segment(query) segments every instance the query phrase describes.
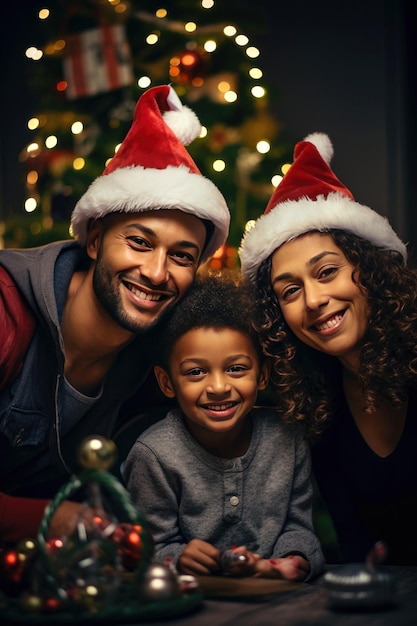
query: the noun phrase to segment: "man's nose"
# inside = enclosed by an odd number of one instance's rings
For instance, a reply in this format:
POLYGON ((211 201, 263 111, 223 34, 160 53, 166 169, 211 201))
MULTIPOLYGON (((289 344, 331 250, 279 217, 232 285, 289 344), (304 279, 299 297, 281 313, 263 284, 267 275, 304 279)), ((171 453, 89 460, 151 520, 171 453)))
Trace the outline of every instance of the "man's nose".
POLYGON ((163 250, 154 250, 145 255, 144 262, 141 263, 140 271, 143 276, 148 279, 151 284, 158 285, 168 282, 169 276, 167 261, 167 253, 163 250))

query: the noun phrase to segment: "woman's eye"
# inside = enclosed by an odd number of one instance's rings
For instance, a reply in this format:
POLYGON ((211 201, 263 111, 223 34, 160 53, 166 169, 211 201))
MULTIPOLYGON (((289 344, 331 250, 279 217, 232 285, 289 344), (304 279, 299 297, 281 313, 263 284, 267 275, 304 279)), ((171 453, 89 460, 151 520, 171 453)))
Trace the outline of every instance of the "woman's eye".
POLYGON ((319 272, 319 278, 326 278, 333 275, 337 270, 337 268, 335 267, 328 267, 326 268, 325 268, 319 272))
POLYGON ((281 296, 283 300, 286 300, 290 298, 296 294, 299 290, 299 288, 298 286, 294 286, 288 288, 283 291, 282 296, 281 296))

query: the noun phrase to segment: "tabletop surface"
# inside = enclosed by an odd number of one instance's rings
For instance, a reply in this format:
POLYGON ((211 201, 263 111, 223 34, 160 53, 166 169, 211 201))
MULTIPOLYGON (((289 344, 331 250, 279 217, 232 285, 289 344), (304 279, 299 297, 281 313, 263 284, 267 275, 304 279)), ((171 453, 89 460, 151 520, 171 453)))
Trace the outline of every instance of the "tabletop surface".
MULTIPOLYGON (((206 597, 202 607, 183 617, 169 620, 168 625, 217 626, 291 626, 311 625, 320 626, 386 626, 417 626, 417 567, 396 567, 382 566, 381 570, 394 575, 396 580, 395 604, 389 608, 370 610, 335 610, 329 607, 328 594, 323 576, 310 583, 298 584, 282 582, 284 587, 279 592, 260 596, 210 597, 206 597)), ((162 626, 167 624, 166 620, 149 622, 149 626, 162 626)))
MULTIPOLYGON (((111 626, 265 626, 417 626, 417 567, 402 567, 382 566, 377 569, 385 579, 392 580, 393 576, 396 583, 393 604, 382 608, 341 610, 332 608, 329 602, 329 594, 324 574, 310 583, 293 583, 285 581, 254 579, 225 579, 225 577, 206 577, 198 579, 205 598, 199 607, 180 617, 174 617, 167 615, 162 619, 154 618, 150 621, 130 619, 128 622, 111 620, 111 626)), ((52 615, 49 619, 35 621, 37 625, 59 624, 60 620, 52 615)), ((14 626, 16 621, 10 622, 4 615, 0 615, 1 626, 14 626)), ((339 574, 341 566, 327 566, 327 570, 339 574)), ((97 626, 102 623, 99 619, 82 623, 97 626)), ((23 622, 28 626, 32 623, 30 619, 23 622)), ((74 622, 81 626, 81 622, 74 622)))

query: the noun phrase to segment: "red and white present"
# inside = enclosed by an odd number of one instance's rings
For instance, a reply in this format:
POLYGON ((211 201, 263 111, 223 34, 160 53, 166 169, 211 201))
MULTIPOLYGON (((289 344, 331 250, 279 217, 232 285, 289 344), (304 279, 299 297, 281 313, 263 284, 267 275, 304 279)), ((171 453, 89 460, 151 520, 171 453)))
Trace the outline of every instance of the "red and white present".
POLYGON ((126 38, 124 28, 121 24, 89 30, 78 34, 70 35, 66 38, 66 55, 64 59, 64 72, 67 85, 67 98, 72 99, 94 95, 132 84, 134 79, 130 49, 126 38))

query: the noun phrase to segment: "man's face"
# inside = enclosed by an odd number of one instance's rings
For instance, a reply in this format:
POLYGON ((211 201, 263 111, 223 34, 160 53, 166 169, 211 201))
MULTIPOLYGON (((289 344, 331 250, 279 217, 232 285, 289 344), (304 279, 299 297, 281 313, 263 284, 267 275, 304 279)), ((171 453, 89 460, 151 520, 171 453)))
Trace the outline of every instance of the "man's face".
POLYGON ((95 260, 93 271, 93 286, 96 297, 104 310, 119 326, 133 333, 145 332, 157 324, 165 313, 173 307, 184 295, 194 280, 206 239, 206 230, 202 221, 197 217, 175 209, 161 209, 139 213, 115 213, 95 222, 90 230, 87 245, 87 250, 91 258, 95 260))

